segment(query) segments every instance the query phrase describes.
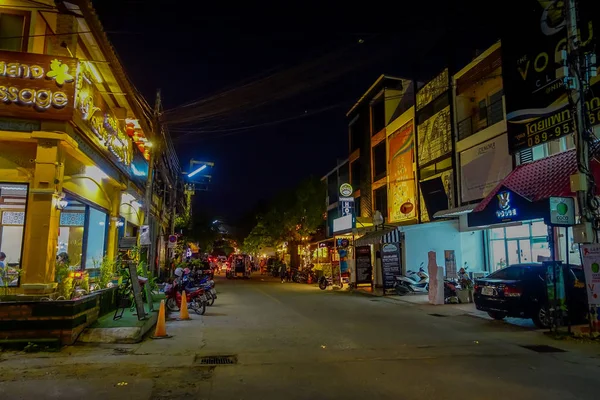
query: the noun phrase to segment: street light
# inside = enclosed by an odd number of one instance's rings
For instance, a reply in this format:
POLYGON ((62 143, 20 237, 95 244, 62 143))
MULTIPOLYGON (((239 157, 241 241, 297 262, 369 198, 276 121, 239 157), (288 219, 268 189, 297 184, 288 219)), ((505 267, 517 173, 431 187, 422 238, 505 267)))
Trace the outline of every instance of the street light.
POLYGON ((202 166, 192 172, 188 174, 188 178, 190 178, 194 176, 205 169, 208 166, 206 165, 202 165, 202 166))

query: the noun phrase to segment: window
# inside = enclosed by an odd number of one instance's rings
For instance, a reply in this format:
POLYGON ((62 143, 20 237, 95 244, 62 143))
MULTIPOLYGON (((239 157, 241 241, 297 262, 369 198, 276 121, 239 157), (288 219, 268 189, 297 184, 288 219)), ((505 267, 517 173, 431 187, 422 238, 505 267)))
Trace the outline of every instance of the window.
POLYGON ((387 173, 386 148, 386 141, 384 140, 373 148, 373 157, 374 173, 373 180, 376 181, 385 177, 387 173))
POLYGON ((337 178, 336 174, 332 173, 327 178, 327 191, 329 199, 329 205, 330 205, 338 201, 338 185, 337 178))
POLYGON ((99 266, 101 261, 104 256, 107 221, 107 214, 96 209, 89 207, 89 213, 87 227, 86 249, 85 253, 86 257, 85 266, 88 268, 93 268, 97 265, 99 266))
POLYGON ((385 185, 379 188, 374 191, 374 210, 379 210, 384 218, 387 218, 387 186, 385 185))
POLYGON ((488 276, 489 279, 510 280, 519 280, 523 278, 524 274, 524 267, 519 267, 514 266, 506 268, 497 271, 493 273, 488 276))
POLYGON ((381 99, 372 105, 372 136, 378 133, 385 128, 386 124, 385 117, 385 102, 381 99))
POLYGON ((479 101, 478 108, 479 106, 479 119, 480 121, 485 120, 487 120, 487 114, 486 99, 479 101))
POLYGON ((27 31, 29 27, 28 20, 28 13, 9 10, 0 9, 0 50, 17 51, 27 51, 27 31))
POLYGON ((355 214, 356 217, 360 217, 362 215, 361 212, 361 197, 356 197, 354 206, 355 214))
POLYGON ((0 251, 6 254, 3 266, 0 266, 0 287, 9 286, 18 286, 19 282, 24 239, 24 231, 28 190, 28 186, 22 184, 4 183, 0 183, 0 251))
POLYGON ((362 136, 363 130, 362 132, 363 121, 359 115, 349 124, 350 144, 351 152, 353 152, 361 147, 362 136))

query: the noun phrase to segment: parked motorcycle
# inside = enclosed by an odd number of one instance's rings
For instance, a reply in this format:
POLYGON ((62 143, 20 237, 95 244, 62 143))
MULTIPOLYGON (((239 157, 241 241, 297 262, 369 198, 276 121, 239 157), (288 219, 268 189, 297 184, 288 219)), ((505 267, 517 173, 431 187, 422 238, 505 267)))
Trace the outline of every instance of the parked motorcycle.
POLYGON ((429 278, 428 274, 424 270, 422 266, 421 266, 416 274, 414 271, 407 271, 407 276, 397 276, 394 286, 396 293, 401 296, 411 293, 419 293, 423 294, 428 293, 429 285, 429 278))
MULTIPOLYGON (((186 290, 186 299, 188 303, 188 308, 200 315, 204 314, 206 310, 206 305, 208 300, 203 289, 199 288, 193 289, 186 290)), ((182 286, 177 278, 173 283, 169 284, 165 287, 165 294, 167 298, 166 302, 166 306, 169 311, 180 311, 182 296, 181 292, 182 286)))
POLYGON ((461 288, 459 283, 454 280, 448 279, 444 279, 444 304, 458 304, 459 302, 457 291, 461 288))
MULTIPOLYGON (((320 289, 324 290, 329 286, 337 286, 338 284, 336 281, 334 284, 333 278, 332 276, 326 277, 327 276, 322 276, 319 280, 318 284, 320 289)), ((344 284, 340 284, 340 288, 342 288, 344 284)))

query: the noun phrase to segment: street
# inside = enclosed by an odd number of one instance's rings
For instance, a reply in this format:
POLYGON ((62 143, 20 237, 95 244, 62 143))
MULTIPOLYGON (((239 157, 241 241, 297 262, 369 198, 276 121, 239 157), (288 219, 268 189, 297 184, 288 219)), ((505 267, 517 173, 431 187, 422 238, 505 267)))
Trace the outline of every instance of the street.
POLYGON ((487 399, 598 399, 597 383, 600 349, 596 344, 552 340, 537 331, 467 315, 444 315, 444 307, 416 306, 409 303, 345 292, 320 291, 315 286, 281 282, 255 274, 250 280, 231 281, 216 276, 219 297, 204 317, 192 314, 192 321, 168 320, 167 331, 173 338, 157 340, 148 339, 136 345, 79 345, 66 348, 58 353, 0 353, 0 398, 5 399, 177 399, 363 399, 368 396, 375 399, 454 399, 464 397, 487 399), (202 366, 201 356, 231 356, 233 365, 202 366), (526 349, 521 345, 550 345, 567 351, 542 353, 526 349))

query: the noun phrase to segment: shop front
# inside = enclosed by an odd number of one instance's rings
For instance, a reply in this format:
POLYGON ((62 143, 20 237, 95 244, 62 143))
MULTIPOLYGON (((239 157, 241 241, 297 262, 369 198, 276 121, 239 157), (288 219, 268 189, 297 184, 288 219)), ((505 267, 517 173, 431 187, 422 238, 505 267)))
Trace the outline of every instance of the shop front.
POLYGON ((393 293, 396 277, 402 274, 402 256, 404 245, 404 237, 397 227, 388 227, 380 230, 369 232, 354 241, 354 259, 356 267, 355 280, 357 288, 369 289, 376 288, 382 288, 384 295, 393 293))
MULTIPOLYGON (((0 92, 0 168, 0 251, 7 254, 8 266, 3 283, 11 287, 13 292, 37 294, 53 292, 56 287, 55 266, 57 256, 61 254, 71 268, 95 270, 105 257, 115 259, 118 233, 127 219, 121 214, 122 194, 130 184, 132 173, 133 140, 126 132, 126 110, 112 110, 95 89, 93 74, 75 58, 0 51, 0 85, 8 87, 8 92, 0 92)), ((139 218, 131 219, 139 224, 139 218)))

